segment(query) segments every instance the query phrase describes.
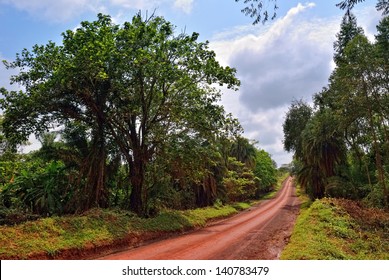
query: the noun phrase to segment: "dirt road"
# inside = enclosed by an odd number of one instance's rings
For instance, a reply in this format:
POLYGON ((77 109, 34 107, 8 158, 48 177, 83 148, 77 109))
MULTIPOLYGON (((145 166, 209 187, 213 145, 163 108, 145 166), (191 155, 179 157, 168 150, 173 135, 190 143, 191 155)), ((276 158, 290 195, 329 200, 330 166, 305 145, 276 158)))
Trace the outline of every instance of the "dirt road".
POLYGON ((181 259, 185 260, 194 259, 202 260, 221 259, 277 259, 279 255, 289 238, 294 222, 299 210, 298 200, 294 193, 295 189, 292 183, 292 179, 288 178, 284 183, 283 187, 276 198, 265 201, 258 205, 231 218, 220 221, 209 227, 176 237, 156 242, 137 248, 105 256, 101 259, 110 259, 123 260, 136 259, 140 260, 147 259, 155 260, 159 259, 166 260, 181 259))

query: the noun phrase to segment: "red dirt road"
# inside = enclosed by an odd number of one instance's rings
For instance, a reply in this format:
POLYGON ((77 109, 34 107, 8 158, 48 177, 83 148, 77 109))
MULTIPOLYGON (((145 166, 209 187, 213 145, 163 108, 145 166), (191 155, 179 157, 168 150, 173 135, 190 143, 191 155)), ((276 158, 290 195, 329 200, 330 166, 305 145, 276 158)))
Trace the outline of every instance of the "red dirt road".
POLYGON ((128 260, 132 259, 143 260, 167 260, 180 259, 187 260, 191 259, 202 260, 223 259, 227 260, 246 259, 277 259, 284 246, 285 246, 289 237, 299 210, 298 198, 294 195, 295 189, 292 182, 292 178, 289 177, 284 183, 283 187, 276 198, 265 201, 231 218, 223 220, 205 228, 193 232, 169 239, 156 242, 137 248, 105 256, 100 259, 123 260, 128 260))

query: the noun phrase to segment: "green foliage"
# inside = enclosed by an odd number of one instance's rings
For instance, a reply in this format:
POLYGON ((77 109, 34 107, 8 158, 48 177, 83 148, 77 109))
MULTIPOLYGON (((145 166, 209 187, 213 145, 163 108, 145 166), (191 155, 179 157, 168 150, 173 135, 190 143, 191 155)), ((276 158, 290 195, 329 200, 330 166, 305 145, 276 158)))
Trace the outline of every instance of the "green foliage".
POLYGON ((296 225, 292 234, 290 242, 282 252, 281 259, 306 259, 310 260, 337 259, 388 259, 388 254, 389 242, 387 234, 388 224, 389 218, 387 213, 373 209, 364 208, 360 206, 355 202, 344 200, 324 199, 322 200, 317 200, 308 208, 303 210, 297 221, 296 225))
POLYGON ((226 193, 229 201, 242 201, 254 198, 255 194, 258 184, 258 180, 255 176, 253 172, 246 168, 244 164, 232 157, 229 158, 228 167, 229 171, 228 171, 226 176, 223 180, 223 183, 226 189, 227 193, 226 193))
POLYGON ((240 211, 248 209, 252 206, 252 204, 245 202, 239 202, 235 203, 231 206, 233 207, 237 210, 240 211))
MULTIPOLYGON (((16 159, 17 158, 16 151, 17 146, 11 141, 6 136, 4 132, 3 121, 4 123, 4 117, 1 113, 0 116, 0 161, 12 161, 16 159)), ((0 95, 6 92, 5 88, 0 88, 0 95)), ((1 103, 2 99, 0 99, 0 106, 1 108, 1 103)), ((0 183, 1 185, 1 180, 0 183)))
MULTIPOLYGON (((27 209, 33 213, 41 215, 63 214, 66 204, 69 200, 72 194, 72 189, 67 179, 64 162, 51 161, 53 162, 44 163, 37 161, 32 161, 25 164, 16 172, 18 172, 13 181, 7 184, 2 191, 2 195, 5 197, 13 197, 19 199, 25 209, 27 209)), ((14 206, 18 206, 17 201, 13 201, 14 205, 9 205, 9 207, 14 206)))
POLYGON ((12 62, 5 62, 7 69, 16 69, 20 71, 10 79, 21 86, 23 90, 18 92, 1 89, 2 99, 0 103, 5 115, 0 120, 0 148, 16 147, 34 133, 43 146, 39 150, 31 153, 25 159, 0 157, 1 201, 7 211, 17 209, 42 216, 84 212, 93 207, 116 207, 133 211, 141 216, 156 217, 168 209, 189 209, 213 205, 216 200, 245 200, 257 197, 272 189, 276 175, 274 163, 266 152, 257 150, 254 142, 240 136, 242 129, 238 121, 224 111, 220 103, 223 88, 237 90, 240 84, 234 68, 221 66, 207 42, 198 42, 199 34, 176 33, 173 25, 160 16, 145 17, 139 12, 130 21, 120 25, 114 24, 110 16, 99 14, 95 21, 83 21, 77 29, 63 32, 61 45, 50 41, 45 45, 34 45, 31 50, 24 49, 12 62))
POLYGON ((311 107, 306 103, 302 100, 298 101, 293 101, 286 115, 285 120, 283 125, 284 139, 283 143, 285 151, 294 152, 298 159, 302 159, 302 143, 301 134, 312 115, 313 111, 311 107))
POLYGON ((254 143, 250 143, 250 141, 243 137, 239 136, 232 142, 231 147, 230 156, 235 158, 242 163, 244 163, 246 167, 251 168, 255 166, 256 158, 256 149, 254 145, 254 143))
MULTIPOLYGON (((107 173, 115 160, 124 162, 128 171, 127 184, 121 184, 129 195, 122 205, 140 214, 147 212, 149 193, 153 193, 154 181, 147 178, 148 166, 160 161, 159 158, 176 149, 176 143, 189 146, 194 143, 193 151, 198 151, 205 145, 215 145, 215 136, 225 133, 224 127, 232 123, 218 103, 221 95, 215 84, 236 90, 240 83, 235 76, 236 69, 221 66, 216 59, 215 53, 209 49, 209 43, 198 42, 198 34, 175 34, 173 25, 161 17, 143 18, 139 12, 132 20, 121 25, 115 25, 110 16, 99 14, 97 20, 92 22, 82 22, 78 29, 64 32, 62 45, 58 46, 52 42, 42 46, 35 45, 31 51, 25 50, 11 63, 6 63, 6 67, 22 69, 11 80, 24 86, 25 92, 4 92, 5 98, 2 103, 5 113, 5 133, 17 141, 25 139, 32 133, 41 135, 53 125, 69 127, 75 125, 83 129, 88 137, 88 143, 78 150, 80 177, 85 178, 76 209, 85 210, 94 206, 107 207, 109 194, 108 180, 115 175, 107 173)), ((192 181, 207 179, 208 169, 213 168, 212 157, 206 157, 205 164, 199 172, 186 172, 192 181)), ((209 193, 209 186, 200 186, 207 195, 206 203, 211 203, 214 198, 209 193)))
POLYGON ((132 239, 145 241, 166 235, 167 236, 173 232, 180 232, 205 226, 207 222, 237 213, 236 209, 231 206, 223 206, 215 208, 211 207, 193 210, 181 211, 164 211, 152 218, 142 219, 130 212, 119 210, 92 209, 78 216, 51 217, 28 222, 14 226, 0 226, 0 259, 29 259, 37 256, 49 258, 60 258, 69 257, 69 251, 83 252, 88 249, 93 248, 94 253, 101 248, 123 244, 127 247, 130 241, 135 246, 132 239))
POLYGON ((256 191, 256 196, 262 195, 274 189, 277 182, 277 178, 278 176, 276 168, 270 154, 263 150, 257 150, 256 155, 256 162, 254 170, 254 174, 259 180, 259 186, 256 191))
POLYGON ((357 26, 357 20, 355 16, 351 13, 349 14, 345 14, 343 17, 341 24, 339 33, 337 35, 337 39, 334 43, 334 60, 338 65, 343 62, 342 61, 344 57, 344 51, 347 45, 352 39, 358 35, 363 35, 364 33, 362 28, 357 26))
MULTIPOLYGON (((277 4, 277 0, 267 0, 269 1, 261 0, 244 0, 244 4, 250 3, 250 5, 248 5, 241 10, 241 12, 245 14, 247 16, 249 16, 254 19, 253 24, 253 25, 257 24, 261 22, 264 24, 266 22, 270 19, 273 20, 275 19, 277 14, 276 12, 278 8, 277 4), (268 6, 270 3, 268 2, 274 2, 273 8, 273 12, 269 13, 268 6), (267 2, 267 4, 264 3, 267 2)), ((235 2, 239 2, 241 0, 235 0, 235 2)))
POLYGON ((389 32, 389 17, 386 17, 382 19, 377 27, 377 34, 375 35, 377 47, 377 53, 378 57, 382 59, 386 62, 387 64, 389 59, 389 55, 387 51, 389 48, 389 42, 388 38, 389 32))
POLYGON ((383 19, 377 27, 376 43, 372 43, 364 36, 363 31, 357 24, 355 16, 348 12, 343 18, 340 31, 337 35, 337 40, 334 44, 336 67, 330 77, 328 87, 314 96, 315 111, 311 111, 312 116, 302 118, 305 106, 301 104, 297 106, 293 104, 288 112, 284 125, 285 138, 284 142, 285 150, 294 151, 296 163, 293 171, 297 176, 298 181, 312 198, 320 198, 324 196, 331 196, 361 199, 367 196, 379 206, 383 203, 376 196, 382 193, 384 205, 389 205, 389 193, 387 179, 389 160, 389 131, 388 122, 389 118, 388 97, 388 65, 387 52, 383 50, 388 43, 387 31, 388 19, 383 19), (383 192, 376 192, 374 185, 379 186, 383 192))
POLYGON ((307 124, 301 135, 302 147, 302 155, 301 162, 303 163, 303 167, 297 174, 298 181, 311 197, 312 198, 321 198, 325 195, 326 185, 329 183, 327 179, 336 175, 337 171, 337 166, 345 162, 345 153, 346 149, 341 134, 338 129, 337 119, 332 116, 329 111, 323 110, 315 114, 307 124))
POLYGON ((372 190, 370 190, 370 191, 363 200, 366 204, 367 205, 371 207, 384 208, 385 208, 386 204, 385 206, 384 192, 381 186, 377 184, 372 186, 372 190))

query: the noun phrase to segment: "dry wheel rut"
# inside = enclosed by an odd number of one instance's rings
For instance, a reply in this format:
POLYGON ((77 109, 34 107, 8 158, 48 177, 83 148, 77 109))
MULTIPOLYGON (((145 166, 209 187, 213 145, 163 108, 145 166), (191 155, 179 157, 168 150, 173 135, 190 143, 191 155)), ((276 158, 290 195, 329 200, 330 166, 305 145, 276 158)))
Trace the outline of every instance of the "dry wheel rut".
POLYGON ((292 178, 288 177, 285 181, 283 187, 275 198, 270 200, 265 201, 231 218, 223 220, 205 228, 186 234, 176 237, 156 242, 140 247, 108 255, 100 259, 127 260, 131 259, 144 260, 166 260, 181 259, 185 260, 194 259, 201 260, 224 259, 277 259, 281 251, 287 242, 289 237, 299 210, 299 205, 297 197, 295 195, 295 189, 293 185, 292 178))

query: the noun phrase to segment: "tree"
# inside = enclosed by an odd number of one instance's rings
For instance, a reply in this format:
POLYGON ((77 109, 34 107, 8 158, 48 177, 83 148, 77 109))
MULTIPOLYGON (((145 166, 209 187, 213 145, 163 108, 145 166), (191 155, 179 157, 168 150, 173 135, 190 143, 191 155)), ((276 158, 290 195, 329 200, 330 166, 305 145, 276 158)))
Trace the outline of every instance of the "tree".
MULTIPOLYGON (((265 5, 264 0, 244 0, 244 4, 251 3, 240 11, 245 14, 247 16, 249 16, 254 19, 253 24, 253 25, 257 24, 261 22, 264 23, 268 21, 270 16, 271 21, 275 19, 277 15, 276 12, 278 8, 277 1, 278 0, 267 0, 267 5, 265 5), (270 2, 274 2, 275 3, 271 6, 273 7, 273 11, 269 13, 267 9, 268 5, 269 7, 270 2)), ((239 2, 241 0, 235 0, 235 2, 239 2)))
POLYGON ((387 0, 378 0, 378 2, 376 6, 376 7, 378 11, 382 11, 382 14, 386 16, 389 15, 389 1, 387 0))
MULTIPOLYGON (((302 149, 304 166, 310 168, 310 170, 316 172, 315 177, 315 182, 310 186, 306 186, 314 189, 311 193, 314 198, 321 198, 324 196, 328 178, 330 178, 337 175, 337 167, 346 161, 346 151, 342 131, 339 130, 339 122, 330 110, 318 111, 307 124, 302 134, 302 149)), ((305 170, 299 177, 302 182, 302 177, 307 175, 305 170)))
POLYGON ((242 163, 246 165, 246 167, 251 168, 255 166, 256 154, 256 149, 254 145, 254 143, 250 143, 248 139, 241 136, 238 136, 232 143, 230 152, 230 156, 235 158, 242 163))
POLYGON ((97 205, 103 206, 106 202, 106 188, 105 190, 108 148, 113 143, 128 166, 131 191, 129 208, 141 215, 145 210, 148 190, 145 186, 145 176, 147 167, 169 144, 170 139, 184 135, 206 141, 213 142, 226 121, 223 107, 216 103, 222 94, 215 88, 214 83, 236 89, 239 84, 233 68, 220 66, 213 51, 209 50, 208 43, 197 42, 198 33, 174 35, 174 27, 164 19, 153 15, 149 18, 143 19, 140 13, 121 26, 113 24, 110 17, 99 14, 97 22, 81 22, 81 27, 74 31, 69 30, 63 33, 63 46, 57 46, 51 42, 44 46, 35 46, 31 52, 26 50, 7 66, 21 69, 21 73, 13 77, 13 81, 21 83, 25 86, 26 92, 13 92, 5 94, 6 123, 10 132, 26 136, 30 133, 44 130, 55 124, 65 124, 69 122, 77 122, 87 127, 90 138, 90 153, 86 162, 88 167, 85 173, 87 178, 84 204, 86 208, 97 205))
POLYGON ((341 64, 341 60, 344 55, 344 50, 349 42, 356 36, 359 35, 363 35, 364 33, 362 28, 357 26, 357 20, 355 16, 351 13, 348 14, 345 14, 342 19, 342 20, 339 33, 336 35, 337 39, 334 43, 334 60, 337 65, 341 64))
POLYGON ((285 150, 289 152, 294 152, 296 158, 301 160, 303 158, 302 151, 302 141, 301 134, 312 115, 313 111, 311 107, 306 103, 302 100, 296 101, 296 100, 292 102, 286 115, 285 120, 283 124, 284 140, 283 142, 285 150))
POLYGON ((223 179, 223 183, 225 187, 226 191, 226 195, 229 201, 242 201, 254 198, 256 194, 258 187, 259 180, 255 177, 254 173, 250 169, 245 166, 245 164, 239 161, 235 157, 230 157, 228 163, 228 170, 226 175, 223 179))
POLYGON ((270 191, 277 182, 277 170, 275 165, 269 153, 264 150, 256 150, 256 158, 255 165, 253 173, 260 181, 260 187, 257 191, 258 193, 262 193, 270 191))
POLYGON ((16 151, 15 147, 12 147, 10 143, 7 139, 3 132, 3 117, 4 116, 0 115, 0 159, 2 159, 8 155, 6 154, 11 154, 16 152, 15 149, 16 151))
POLYGON ((63 46, 56 46, 52 41, 44 46, 35 45, 31 51, 24 49, 22 53, 18 54, 14 62, 5 64, 9 68, 20 68, 20 74, 12 77, 12 82, 21 84, 26 88, 25 92, 11 92, 4 94, 5 98, 4 102, 6 133, 17 140, 25 139, 32 133, 40 135, 53 127, 76 121, 81 123, 88 127, 90 135, 91 147, 89 151, 88 158, 83 164, 81 177, 86 177, 83 194, 79 196, 80 201, 79 206, 81 211, 97 206, 104 207, 108 203, 105 189, 106 177, 106 162, 107 154, 105 149, 107 140, 106 129, 104 119, 104 112, 107 108, 106 98, 107 92, 107 83, 102 70, 106 64, 107 53, 112 49, 109 40, 105 40, 116 28, 110 24, 108 18, 101 15, 98 21, 93 23, 83 22, 77 33, 77 38, 69 41, 68 33, 64 33, 63 46), (99 28, 105 25, 105 28, 99 28))
MULTIPOLYGON (((356 4, 366 1, 364 0, 344 0, 337 4, 336 6, 343 10, 346 10, 346 13, 349 14, 356 4)), ((382 15, 388 15, 389 13, 389 1, 385 0, 377 0, 376 8, 378 11, 382 11, 382 15)))
POLYGON ((341 44, 343 49, 337 60, 337 67, 331 75, 328 87, 315 97, 315 103, 323 110, 330 110, 331 114, 336 117, 339 131, 343 131, 344 140, 358 159, 360 166, 364 165, 365 173, 371 190, 376 181, 383 193, 384 201, 388 200, 387 182, 385 169, 388 164, 389 148, 389 136, 388 121, 389 117, 388 102, 388 77, 387 72, 388 66, 385 48, 387 40, 385 36, 385 25, 387 21, 383 19, 377 29, 380 33, 376 36, 377 42, 373 44, 362 34, 355 32, 353 38, 350 37, 341 44), (375 166, 370 166, 370 155, 374 158, 375 166), (371 173, 372 169, 376 171, 371 173))
POLYGON ((370 137, 371 148, 374 150, 376 163, 378 182, 383 191, 386 206, 389 200, 389 196, 384 165, 384 159, 383 154, 389 156, 389 132, 388 123, 389 113, 385 104, 387 102, 388 86, 388 81, 381 78, 386 75, 384 69, 388 67, 375 58, 375 46, 371 44, 365 36, 358 36, 346 47, 346 54, 347 64, 343 65, 344 71, 339 72, 341 82, 347 81, 351 86, 347 96, 355 96, 354 100, 366 109, 359 114, 359 119, 363 120, 370 137))
POLYGON ((389 51, 388 53, 389 45, 389 16, 384 18, 383 18, 380 22, 377 27, 376 43, 377 58, 379 63, 381 71, 381 77, 382 81, 388 85, 389 83, 389 51))

